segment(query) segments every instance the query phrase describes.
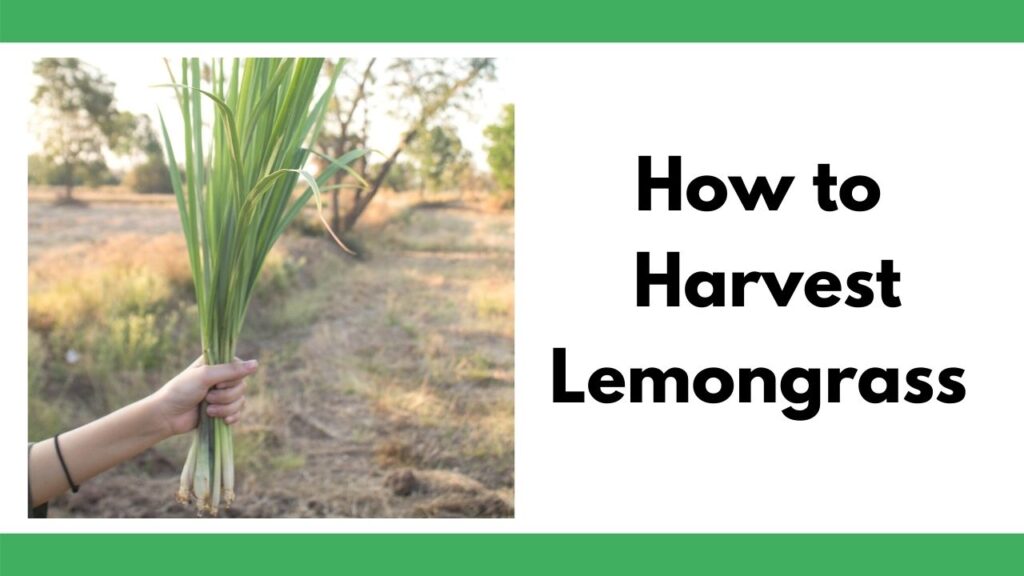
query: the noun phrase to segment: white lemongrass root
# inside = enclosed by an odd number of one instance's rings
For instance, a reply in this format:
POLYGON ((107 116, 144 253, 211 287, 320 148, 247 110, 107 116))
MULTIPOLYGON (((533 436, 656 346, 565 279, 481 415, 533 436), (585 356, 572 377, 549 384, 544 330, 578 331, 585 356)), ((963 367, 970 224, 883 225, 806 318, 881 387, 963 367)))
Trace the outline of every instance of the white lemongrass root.
POLYGON ((222 446, 223 452, 222 467, 223 501, 226 508, 230 508, 235 499, 234 484, 233 445, 233 436, 231 428, 226 423, 223 427, 222 446))
POLYGON ((212 456, 212 425, 211 418, 206 415, 206 401, 201 403, 199 422, 197 429, 198 441, 197 455, 192 490, 196 500, 197 511, 201 515, 209 510, 210 504, 212 456))
POLYGON ((223 419, 209 417, 205 412, 206 406, 205 401, 202 405, 197 428, 193 431, 191 447, 182 472, 177 498, 179 502, 187 504, 193 497, 199 515, 218 516, 222 507, 227 510, 235 500, 234 484, 233 447, 230 427, 223 419))
POLYGON ((198 443, 198 431, 193 429, 192 436, 192 440, 186 461, 181 474, 179 488, 176 497, 177 501, 184 504, 188 504, 190 499, 192 485, 195 468, 197 447, 198 443))
POLYGON ((208 511, 211 516, 218 516, 221 498, 222 466, 222 450, 223 446, 222 437, 222 430, 224 423, 222 419, 217 418, 212 420, 213 428, 213 470, 211 490, 211 498, 208 511))

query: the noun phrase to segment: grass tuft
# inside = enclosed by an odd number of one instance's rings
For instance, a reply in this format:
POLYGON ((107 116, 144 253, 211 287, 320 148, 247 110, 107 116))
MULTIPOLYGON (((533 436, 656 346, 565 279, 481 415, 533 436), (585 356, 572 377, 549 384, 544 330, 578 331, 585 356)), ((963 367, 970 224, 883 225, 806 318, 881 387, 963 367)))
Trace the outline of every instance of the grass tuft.
MULTIPOLYGON (((179 173, 176 156, 162 114, 161 125, 171 181, 179 211, 195 293, 203 354, 207 364, 232 363, 256 283, 276 241, 311 198, 316 201, 320 220, 324 222, 319 187, 339 170, 366 153, 359 149, 329 163, 317 179, 304 170, 316 144, 342 65, 336 65, 324 92, 316 94, 324 59, 252 58, 244 60, 215 60, 205 69, 198 59, 181 60, 180 82, 169 67, 171 86, 177 93, 184 130, 184 177, 179 173), (205 103, 212 104, 213 117, 208 131, 203 121, 205 103), (300 183, 307 188, 296 197, 293 193, 300 183)), ((180 494, 193 493, 200 512, 218 513, 218 493, 234 494, 233 467, 231 430, 220 420, 209 418, 201 407, 197 442, 192 445, 197 457, 193 480, 183 475, 180 494)))

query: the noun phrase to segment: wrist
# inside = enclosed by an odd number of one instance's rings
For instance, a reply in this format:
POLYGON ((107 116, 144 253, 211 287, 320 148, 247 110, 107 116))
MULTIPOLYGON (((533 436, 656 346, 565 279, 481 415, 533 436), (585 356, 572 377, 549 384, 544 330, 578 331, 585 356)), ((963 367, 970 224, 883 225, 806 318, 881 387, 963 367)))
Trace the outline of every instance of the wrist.
POLYGON ((139 408, 140 416, 143 418, 142 435, 152 439, 154 444, 175 435, 174 429, 169 417, 161 408, 162 403, 159 397, 160 392, 158 391, 140 400, 136 403, 139 408))

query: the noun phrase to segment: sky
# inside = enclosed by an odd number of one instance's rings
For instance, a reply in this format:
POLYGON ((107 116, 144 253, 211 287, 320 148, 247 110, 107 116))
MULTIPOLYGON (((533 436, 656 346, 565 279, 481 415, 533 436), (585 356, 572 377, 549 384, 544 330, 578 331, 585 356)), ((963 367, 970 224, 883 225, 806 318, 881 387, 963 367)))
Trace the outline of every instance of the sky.
MULTIPOLYGON (((118 108, 137 114, 148 114, 156 123, 158 109, 163 112, 171 139, 175 146, 184 139, 183 129, 172 89, 153 86, 168 83, 169 77, 162 58, 124 54, 86 58, 82 60, 100 69, 115 85, 115 100, 118 108)), ((481 85, 480 97, 471 101, 464 111, 456 114, 453 121, 465 148, 471 152, 474 163, 478 169, 489 171, 486 160, 485 139, 482 133, 487 125, 497 122, 503 105, 512 102, 511 93, 503 78, 501 62, 497 61, 496 80, 481 85)), ((390 115, 389 110, 394 108, 383 86, 386 79, 382 74, 388 63, 382 59, 377 62, 374 69, 380 71, 378 78, 378 93, 369 107, 370 147, 389 153, 398 142, 406 125, 390 115)), ((37 84, 35 75, 29 84, 27 98, 31 98, 37 84)), ((107 163, 115 168, 122 167, 117 159, 110 158, 107 163)), ((352 73, 356 75, 362 72, 354 69, 360 65, 354 61, 352 73)))

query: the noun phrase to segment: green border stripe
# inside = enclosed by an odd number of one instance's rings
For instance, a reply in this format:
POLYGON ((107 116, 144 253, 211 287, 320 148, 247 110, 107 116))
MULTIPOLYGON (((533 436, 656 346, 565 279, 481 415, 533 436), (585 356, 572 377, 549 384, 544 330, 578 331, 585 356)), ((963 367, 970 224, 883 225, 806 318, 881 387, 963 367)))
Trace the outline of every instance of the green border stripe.
POLYGON ((0 0, 0 41, 16 42, 105 41, 190 41, 324 42, 347 41, 374 42, 536 42, 781 41, 924 42, 945 41, 964 42, 1024 41, 1024 2, 1013 0, 706 0, 695 1, 633 0, 622 2, 571 0, 517 0, 501 3, 472 0, 392 0, 385 2, 340 2, 336 0, 304 0, 296 3, 277 0, 177 0, 148 3, 135 0, 0 0))
POLYGON ((0 575, 11 576, 46 574, 162 575, 203 574, 286 575, 309 574, 533 574, 537 573, 584 574, 785 574, 789 575, 966 574, 1024 574, 1024 535, 773 535, 471 534, 339 534, 249 535, 183 534, 0 535, 0 575))

